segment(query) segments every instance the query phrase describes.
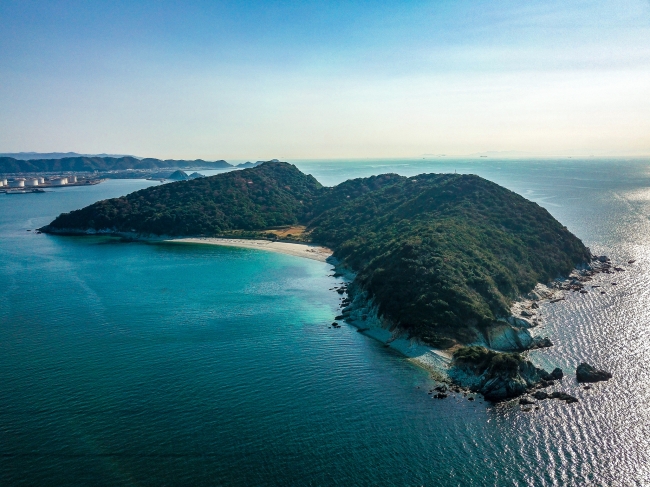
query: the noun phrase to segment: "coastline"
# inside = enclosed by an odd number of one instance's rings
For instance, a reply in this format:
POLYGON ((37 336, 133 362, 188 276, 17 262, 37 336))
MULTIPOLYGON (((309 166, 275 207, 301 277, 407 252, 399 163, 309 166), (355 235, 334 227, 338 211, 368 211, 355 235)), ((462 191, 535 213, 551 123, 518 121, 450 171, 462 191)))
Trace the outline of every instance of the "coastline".
POLYGON ((360 333, 381 343, 386 347, 398 353, 414 365, 427 371, 435 381, 442 383, 450 383, 450 369, 453 351, 435 348, 413 337, 409 337, 398 328, 378 315, 378 308, 368 297, 366 292, 361 290, 353 282, 356 274, 338 265, 335 271, 344 278, 345 283, 343 296, 347 296, 348 304, 342 306, 337 321, 343 321, 355 328, 360 333))
POLYGON ((255 240, 236 238, 219 238, 197 237, 191 237, 189 238, 166 238, 161 242, 170 243, 199 244, 204 245, 212 245, 244 248, 262 250, 296 256, 324 262, 333 255, 333 251, 325 247, 312 244, 274 241, 264 240, 255 240))
MULTIPOLYGON (((337 272, 344 277, 346 282, 344 286, 346 299, 341 306, 341 315, 336 318, 356 328, 358 332, 384 344, 384 346, 397 352, 414 365, 428 371, 435 381, 470 390, 479 385, 480 377, 471 375, 453 367, 453 354, 457 346, 444 349, 435 347, 409 335, 399 328, 378 315, 378 309, 372 299, 368 299, 367 293, 353 283, 355 277, 354 273, 337 266, 337 272)), ((574 282, 579 278, 584 281, 589 280, 594 271, 585 274, 585 270, 575 268, 568 278, 560 278, 548 285, 538 283, 532 291, 512 303, 511 316, 497 320, 491 333, 484 336, 477 331, 477 340, 467 346, 480 346, 500 353, 524 353, 535 349, 553 346, 549 339, 541 336, 543 308, 552 303, 564 300, 568 290, 567 283, 574 282)), ((593 268, 598 269, 599 265, 595 264, 593 268)))
MULTIPOLYGON (((360 333, 380 342, 401 355, 413 365, 427 371, 432 379, 457 392, 459 388, 467 391, 478 392, 489 398, 484 392, 480 392, 484 375, 472 375, 454 366, 453 356, 457 346, 442 349, 424 342, 408 333, 378 314, 378 307, 355 282, 356 273, 336 263, 331 249, 316 244, 243 238, 146 236, 123 232, 117 233, 106 230, 97 232, 83 232, 82 234, 103 234, 154 243, 226 246, 268 251, 335 264, 335 274, 344 278, 344 284, 337 290, 341 296, 340 313, 334 321, 344 321, 360 333)), ((533 290, 512 303, 509 317, 498 317, 486 334, 475 329, 476 338, 466 346, 478 346, 497 353, 519 353, 554 346, 549 337, 541 337, 542 306, 564 300, 568 290, 586 292, 582 287, 594 274, 602 271, 609 272, 609 258, 606 263, 594 256, 591 265, 576 267, 567 278, 558 278, 547 285, 538 283, 533 290)), ((524 392, 540 387, 538 374, 544 374, 542 382, 551 374, 528 361, 526 373, 531 369, 534 377, 525 379, 527 385, 524 392)), ((512 399, 523 394, 519 393, 496 398, 496 401, 512 399)), ((74 235, 80 233, 64 230, 51 233, 74 235)), ((487 382, 494 382, 502 377, 494 377, 487 382)), ((507 380, 514 383, 518 380, 507 380)))

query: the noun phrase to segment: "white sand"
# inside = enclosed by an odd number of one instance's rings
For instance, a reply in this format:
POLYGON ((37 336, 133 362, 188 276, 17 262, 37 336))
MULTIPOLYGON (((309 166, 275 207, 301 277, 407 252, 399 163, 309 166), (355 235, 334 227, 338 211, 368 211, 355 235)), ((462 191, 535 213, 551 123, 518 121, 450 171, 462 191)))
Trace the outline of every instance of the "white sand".
POLYGON ((225 246, 246 248, 263 250, 307 258, 324 262, 332 255, 333 251, 325 247, 309 244, 285 242, 278 242, 263 240, 235 239, 222 238, 180 238, 176 239, 166 239, 165 242, 172 242, 201 244, 225 246))

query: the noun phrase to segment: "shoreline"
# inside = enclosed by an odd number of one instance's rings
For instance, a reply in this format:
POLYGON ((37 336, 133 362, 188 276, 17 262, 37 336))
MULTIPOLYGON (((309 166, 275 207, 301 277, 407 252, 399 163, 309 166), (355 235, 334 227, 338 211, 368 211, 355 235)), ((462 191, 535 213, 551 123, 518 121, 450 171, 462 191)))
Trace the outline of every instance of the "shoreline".
POLYGON ((229 238, 190 237, 186 238, 167 238, 160 241, 166 243, 200 244, 201 245, 212 245, 253 249, 285 254, 325 262, 332 256, 333 252, 331 249, 321 246, 313 244, 263 240, 257 240, 238 238, 229 238))
MULTIPOLYGON (((429 372, 432 379, 443 384, 449 384, 468 390, 477 385, 479 377, 471 377, 453 368, 453 354, 457 346, 446 348, 439 348, 423 342, 415 337, 410 337, 396 326, 379 316, 377 306, 367 297, 367 293, 353 284, 355 273, 338 267, 337 271, 344 277, 346 283, 344 286, 348 301, 341 306, 339 320, 357 329, 357 332, 382 343, 386 347, 400 354, 413 365, 429 372)), ((494 329, 492 336, 481 336, 477 331, 477 340, 465 346, 477 345, 501 353, 523 353, 553 345, 550 341, 546 344, 539 345, 542 307, 564 299, 567 290, 555 286, 538 283, 531 292, 512 303, 511 316, 495 321, 494 325, 501 324, 494 329), (522 318, 521 311, 530 307, 533 303, 537 303, 534 318, 522 318)), ((570 274, 581 273, 577 268, 570 274)))
POLYGON ((48 226, 36 229, 39 232, 53 235, 68 236, 107 236, 118 237, 135 241, 154 243, 172 243, 225 246, 262 250, 305 258, 325 262, 332 258, 333 250, 320 245, 309 243, 240 238, 212 237, 174 237, 166 235, 155 236, 151 235, 147 236, 133 232, 119 232, 108 229, 100 230, 87 230, 83 231, 72 229, 52 229, 48 226))
POLYGON ((399 354, 414 366, 427 371, 432 379, 440 383, 452 383, 449 371, 453 356, 449 350, 437 348, 421 342, 418 338, 409 338, 400 330, 378 315, 377 306, 367 297, 367 293, 359 289, 353 282, 356 274, 337 265, 336 271, 344 278, 344 294, 349 300, 348 304, 344 304, 340 309, 341 316, 335 321, 342 321, 355 328, 358 333, 381 343, 387 348, 399 354))

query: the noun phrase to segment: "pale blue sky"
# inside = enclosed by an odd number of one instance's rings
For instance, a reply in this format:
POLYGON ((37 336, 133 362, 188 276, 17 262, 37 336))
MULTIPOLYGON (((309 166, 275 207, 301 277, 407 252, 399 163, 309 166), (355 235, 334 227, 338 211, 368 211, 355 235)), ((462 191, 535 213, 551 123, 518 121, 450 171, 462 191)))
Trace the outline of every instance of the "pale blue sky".
POLYGON ((425 154, 459 155, 485 151, 525 151, 533 155, 650 155, 650 0, 553 2, 490 1, 382 2, 95 2, 2 0, 0 10, 0 151, 62 151, 124 153, 167 158, 285 159, 355 157, 416 157, 425 154))

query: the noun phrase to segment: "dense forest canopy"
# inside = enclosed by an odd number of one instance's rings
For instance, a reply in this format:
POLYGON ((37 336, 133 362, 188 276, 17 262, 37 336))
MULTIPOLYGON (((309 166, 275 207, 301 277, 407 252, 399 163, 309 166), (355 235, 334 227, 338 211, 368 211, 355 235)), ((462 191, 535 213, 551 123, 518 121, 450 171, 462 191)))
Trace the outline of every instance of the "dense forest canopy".
POLYGON ((337 257, 357 272, 359 283, 375 297, 382 313, 418 336, 426 336, 433 328, 447 336, 470 326, 488 326, 498 316, 507 316, 512 298, 531 290, 537 282, 547 282, 561 274, 568 274, 575 265, 590 258, 589 250, 543 208, 500 186, 474 175, 424 174, 410 178, 401 178, 379 189, 350 200, 317 216, 310 223, 313 239, 336 250, 337 257))
POLYGON ((440 337, 467 338, 464 333, 470 328, 487 326, 500 316, 506 315, 513 299, 542 282, 567 273, 577 264, 591 257, 584 244, 540 206, 496 184, 474 175, 424 174, 409 178, 390 174, 350 180, 333 187, 323 187, 311 176, 286 163, 268 162, 256 167, 196 180, 178 182, 145 189, 123 197, 99 202, 83 209, 61 215, 43 230, 55 233, 99 231, 178 236, 224 236, 233 231, 263 231, 270 227, 299 224, 307 226, 307 239, 333 249, 336 257, 357 274, 357 281, 377 303, 381 314, 414 335, 434 342, 440 337))
POLYGON ((268 162, 254 168, 228 172, 217 176, 161 185, 141 190, 126 196, 98 202, 83 209, 60 215, 50 226, 55 229, 110 229, 116 232, 137 232, 149 234, 177 236, 190 235, 219 235, 228 230, 258 230, 270 227, 295 224, 305 219, 310 212, 314 197, 322 187, 312 176, 305 175, 289 164, 268 162))

